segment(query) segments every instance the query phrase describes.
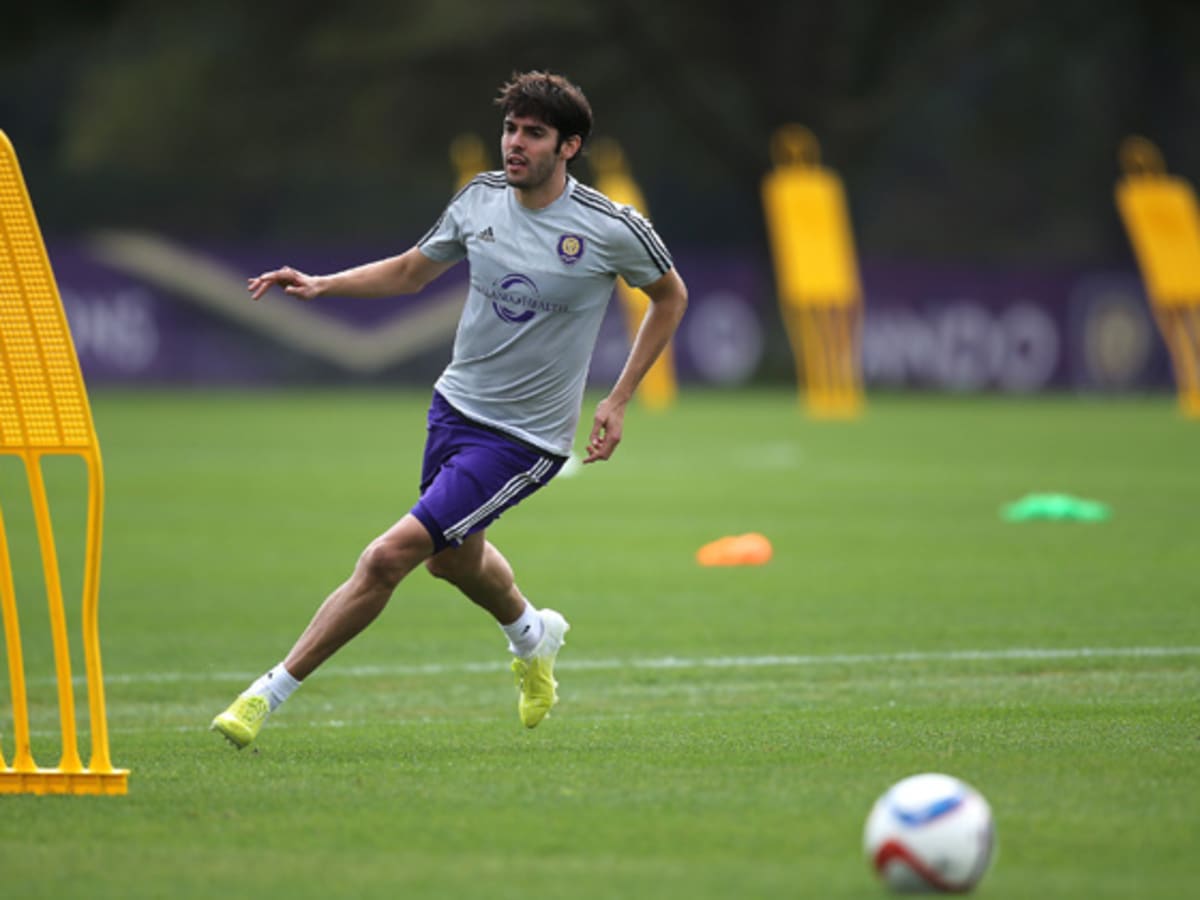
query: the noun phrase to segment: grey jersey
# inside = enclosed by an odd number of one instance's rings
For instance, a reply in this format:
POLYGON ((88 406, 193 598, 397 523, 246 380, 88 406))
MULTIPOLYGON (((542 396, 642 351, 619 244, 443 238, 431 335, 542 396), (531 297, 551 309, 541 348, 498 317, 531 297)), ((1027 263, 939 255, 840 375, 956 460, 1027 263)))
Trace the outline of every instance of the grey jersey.
POLYGON ((468 257, 471 284, 455 338, 452 360, 434 386, 452 405, 471 418, 515 436, 545 451, 565 456, 572 448, 591 354, 618 274, 636 288, 656 280, 673 268, 671 258, 649 222, 630 207, 617 206, 604 195, 569 176, 565 192, 549 206, 535 211, 521 206, 501 171, 478 175, 454 197, 437 223, 417 244, 422 253, 436 261, 454 261, 468 257))

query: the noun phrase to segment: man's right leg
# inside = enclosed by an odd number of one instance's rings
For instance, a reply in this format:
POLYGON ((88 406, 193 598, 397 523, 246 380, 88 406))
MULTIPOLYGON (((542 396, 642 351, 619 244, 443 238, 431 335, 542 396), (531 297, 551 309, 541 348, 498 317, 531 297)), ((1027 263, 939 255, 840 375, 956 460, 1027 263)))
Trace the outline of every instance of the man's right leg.
POLYGON ((314 670, 372 622, 382 611, 399 582, 434 551, 434 543, 424 525, 409 513, 368 546, 360 557, 351 576, 326 599, 283 662, 260 678, 238 697, 230 707, 213 720, 212 729, 221 733, 240 749, 254 740, 267 716, 314 670))
POLYGON ((297 680, 302 681, 335 652, 372 622, 382 612, 399 582, 433 553, 434 544, 425 527, 409 513, 368 546, 360 557, 351 577, 331 594, 321 606, 284 661, 285 668, 297 680))

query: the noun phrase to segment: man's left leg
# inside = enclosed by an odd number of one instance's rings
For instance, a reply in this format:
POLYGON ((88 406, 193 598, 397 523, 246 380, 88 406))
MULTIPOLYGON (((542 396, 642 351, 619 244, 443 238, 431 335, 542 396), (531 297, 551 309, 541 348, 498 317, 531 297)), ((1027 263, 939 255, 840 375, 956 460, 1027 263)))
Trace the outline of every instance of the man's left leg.
POLYGON ((510 563, 480 530, 468 536, 461 545, 448 547, 426 560, 426 566, 432 574, 453 584, 470 599, 493 616, 508 638, 510 649, 514 654, 513 669, 521 686, 518 707, 521 720, 529 729, 538 725, 558 700, 553 666, 569 625, 559 613, 550 609, 538 610, 519 592, 510 563))

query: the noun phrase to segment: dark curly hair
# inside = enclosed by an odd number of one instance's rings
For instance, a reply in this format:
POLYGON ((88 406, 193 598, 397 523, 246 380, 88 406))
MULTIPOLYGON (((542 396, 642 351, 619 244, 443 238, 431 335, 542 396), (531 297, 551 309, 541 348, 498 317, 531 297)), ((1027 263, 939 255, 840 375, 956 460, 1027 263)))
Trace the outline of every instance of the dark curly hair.
POLYGON ((591 132, 593 119, 590 105, 580 88, 561 75, 536 70, 523 73, 514 72, 510 80, 502 86, 495 102, 506 116, 534 116, 558 131, 558 148, 569 136, 578 135, 581 141, 580 148, 569 162, 573 162, 583 154, 583 147, 591 132))

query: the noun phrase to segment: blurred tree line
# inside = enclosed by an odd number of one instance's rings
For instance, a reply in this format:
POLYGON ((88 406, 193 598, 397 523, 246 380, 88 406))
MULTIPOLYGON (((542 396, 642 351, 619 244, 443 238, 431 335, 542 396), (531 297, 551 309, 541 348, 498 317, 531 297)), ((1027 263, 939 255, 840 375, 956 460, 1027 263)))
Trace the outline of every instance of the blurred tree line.
POLYGON ((73 3, 45 0, 10 12, 0 36, 0 124, 17 146, 46 233, 61 235, 107 226, 148 228, 192 239, 366 241, 406 247, 427 228, 446 202, 454 177, 447 146, 462 131, 499 141, 494 90, 514 70, 538 67, 564 72, 583 86, 595 108, 598 132, 623 143, 661 232, 675 246, 763 247, 759 180, 770 164, 768 138, 784 122, 802 122, 818 134, 824 161, 845 177, 862 253, 874 258, 1028 265, 1107 263, 1129 257, 1112 201, 1118 141, 1130 132, 1143 133, 1159 144, 1171 170, 1200 180, 1200 4, 1189 2, 978 0, 779 2, 712 0, 507 0, 284 2, 105 0, 73 3))

